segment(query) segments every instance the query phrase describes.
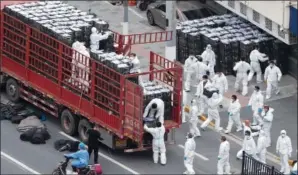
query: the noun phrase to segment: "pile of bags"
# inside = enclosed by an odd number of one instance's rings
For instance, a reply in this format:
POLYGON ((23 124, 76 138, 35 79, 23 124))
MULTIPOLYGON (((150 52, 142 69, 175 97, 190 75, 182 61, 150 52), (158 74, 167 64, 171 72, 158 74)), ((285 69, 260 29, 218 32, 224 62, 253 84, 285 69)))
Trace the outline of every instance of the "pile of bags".
MULTIPOLYGON (((178 61, 184 63, 185 59, 190 55, 200 55, 208 44, 212 45, 212 49, 217 56, 216 61, 217 59, 215 70, 221 69, 227 76, 233 73, 232 69, 236 61, 238 61, 241 56, 246 58, 246 61, 249 61, 249 55, 252 50, 254 45, 258 45, 260 49, 260 52, 264 53, 271 59, 275 59, 282 64, 286 64, 277 60, 280 59, 273 54, 279 50, 273 46, 276 40, 262 31, 252 24, 232 14, 227 14, 219 16, 213 16, 201 19, 181 22, 177 24, 177 53, 178 61)), ((287 60, 288 55, 283 55, 283 60, 287 60)), ((283 48, 287 47, 285 43, 283 46, 278 46, 283 48)))
POLYGON ((108 30, 109 25, 107 22, 97 18, 95 14, 84 12, 76 8, 61 1, 40 1, 36 2, 29 2, 21 4, 5 6, 4 11, 10 15, 13 16, 31 26, 61 41, 70 46, 77 40, 86 42, 86 47, 89 47, 90 41, 91 28, 96 27, 99 31, 104 30, 104 31, 108 30))
POLYGON ((67 140, 63 139, 60 139, 54 142, 54 148, 58 151, 60 152, 65 151, 74 152, 78 151, 79 145, 80 142, 78 141, 67 140))
POLYGON ((0 119, 3 120, 10 120, 14 121, 19 111, 23 109, 24 107, 24 106, 20 104, 6 103, 8 104, 1 103, 0 110, 0 119))
POLYGON ((34 116, 30 116, 20 121, 19 125, 17 126, 17 130, 21 133, 20 138, 23 141, 27 141, 32 143, 33 144, 45 144, 46 142, 46 140, 50 139, 50 135, 46 128, 45 124, 42 123, 38 117, 34 116))

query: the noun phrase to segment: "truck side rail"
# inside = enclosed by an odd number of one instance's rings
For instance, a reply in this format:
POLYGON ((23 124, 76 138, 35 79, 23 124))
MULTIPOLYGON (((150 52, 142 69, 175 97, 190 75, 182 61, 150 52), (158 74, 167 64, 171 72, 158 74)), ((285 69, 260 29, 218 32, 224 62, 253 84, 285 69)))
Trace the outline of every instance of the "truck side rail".
POLYGON ((121 108, 119 103, 123 100, 123 92, 121 89, 121 82, 124 82, 124 76, 96 60, 92 59, 77 52, 68 46, 53 38, 31 27, 25 23, 1 11, 1 71, 2 71, 43 93, 52 97, 60 104, 65 105, 76 113, 83 115, 93 122, 97 122, 107 129, 112 131, 119 136, 123 138, 122 127, 122 122, 123 118, 121 108), (80 59, 73 63, 73 55, 77 55, 80 59))
POLYGON ((167 129, 174 128, 178 127, 181 123, 181 108, 182 74, 182 69, 181 65, 175 63, 153 52, 150 52, 150 68, 148 72, 144 72, 140 73, 125 75, 126 80, 125 81, 126 90, 125 95, 125 116, 124 131, 125 135, 137 141, 142 141, 143 131, 143 121, 142 117, 145 106, 143 106, 144 102, 143 88, 139 85, 132 83, 127 79, 133 77, 141 76, 145 79, 151 80, 167 86, 173 90, 171 98, 172 110, 169 119, 165 118, 165 126, 167 129), (169 73, 169 71, 172 75, 171 80, 165 78, 169 73))

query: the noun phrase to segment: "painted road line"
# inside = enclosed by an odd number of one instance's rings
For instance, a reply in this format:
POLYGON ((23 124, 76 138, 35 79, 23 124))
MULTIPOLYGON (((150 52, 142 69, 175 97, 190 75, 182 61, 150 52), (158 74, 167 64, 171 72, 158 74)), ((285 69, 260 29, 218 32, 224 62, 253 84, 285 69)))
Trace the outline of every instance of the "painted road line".
MULTIPOLYGON (((133 174, 140 175, 138 174, 141 174, 136 171, 117 161, 114 159, 113 159, 110 157, 104 154, 99 151, 98 154, 100 156, 119 166, 124 169, 132 173, 133 174)), ((59 133, 64 136, 74 141, 79 141, 79 140, 73 137, 68 135, 65 133, 61 131, 59 133)))
POLYGON ((135 14, 137 16, 141 18, 141 19, 145 19, 145 17, 144 17, 139 13, 135 10, 130 7, 129 6, 128 10, 135 14))
MULTIPOLYGON (((210 160, 206 157, 200 154, 195 152, 195 155, 200 158, 206 161, 208 161, 210 160)), ((179 144, 178 147, 184 149, 184 146, 179 144)))
POLYGON ((2 151, 1 152, 1 156, 2 156, 16 164, 22 168, 30 172, 30 173, 39 175, 42 174, 29 167, 23 163, 12 157, 2 151))

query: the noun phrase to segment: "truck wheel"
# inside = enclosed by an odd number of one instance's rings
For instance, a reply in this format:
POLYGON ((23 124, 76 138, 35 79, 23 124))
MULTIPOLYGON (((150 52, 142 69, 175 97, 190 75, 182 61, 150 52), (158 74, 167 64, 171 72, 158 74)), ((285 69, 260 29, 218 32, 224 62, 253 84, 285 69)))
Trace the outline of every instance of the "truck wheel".
POLYGON ((77 132, 78 122, 78 118, 67 109, 65 109, 61 114, 61 124, 63 131, 67 134, 72 136, 76 134, 77 132))
POLYGON ((6 93, 8 97, 8 99, 12 101, 13 102, 18 102, 20 98, 20 93, 19 86, 16 80, 15 80, 11 78, 7 80, 6 85, 6 93))
POLYGON ((92 128, 92 127, 89 121, 85 119, 81 119, 83 120, 80 120, 78 128, 78 131, 80 139, 85 143, 89 142, 88 141, 88 137, 87 130, 92 128))

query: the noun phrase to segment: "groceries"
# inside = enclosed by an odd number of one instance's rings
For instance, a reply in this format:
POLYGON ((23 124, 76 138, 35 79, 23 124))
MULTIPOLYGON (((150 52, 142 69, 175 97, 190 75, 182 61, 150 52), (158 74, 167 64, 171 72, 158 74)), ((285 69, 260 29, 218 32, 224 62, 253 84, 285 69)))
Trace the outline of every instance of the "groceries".
MULTIPOLYGON (((101 19, 97 18, 95 14, 84 12, 72 6, 67 4, 60 1, 42 1, 40 2, 30 2, 21 4, 13 5, 6 6, 3 11, 10 15, 35 28, 61 41, 70 46, 76 41, 85 42, 86 47, 89 47, 90 43, 90 36, 92 27, 96 27, 98 31, 108 31, 109 24, 101 19)), ((105 44, 107 47, 113 47, 112 42, 113 44, 113 38, 112 36, 107 39, 105 44)), ((108 48, 108 50, 113 50, 110 48, 108 48)))
POLYGON ((151 100, 155 98, 159 98, 163 100, 165 104, 164 119, 165 120, 170 120, 170 118, 172 111, 172 91, 167 87, 152 81, 148 81, 143 83, 144 91, 144 100, 143 105, 144 109, 149 104, 151 100))
MULTIPOLYGON (((282 51, 278 50, 273 46, 273 42, 276 42, 274 38, 262 31, 252 24, 238 17, 231 14, 227 14, 219 16, 213 16, 206 18, 180 22, 177 26, 177 58, 183 64, 189 55, 201 55, 207 45, 210 44, 216 55, 217 64, 216 65, 215 70, 222 70, 225 75, 231 75, 233 72, 232 68, 237 60, 238 62, 240 57, 244 57, 249 63, 249 55, 252 50, 254 45, 258 45, 260 49, 260 52, 264 53, 268 56, 270 60, 275 59, 280 60, 272 53, 278 52, 282 55, 282 51)), ((261 63, 264 72, 266 63, 261 63)), ((281 64, 285 64, 283 61, 277 61, 281 64)), ((280 48, 287 47, 284 45, 278 47, 280 48)), ((284 56, 282 60, 287 60, 284 56)))

